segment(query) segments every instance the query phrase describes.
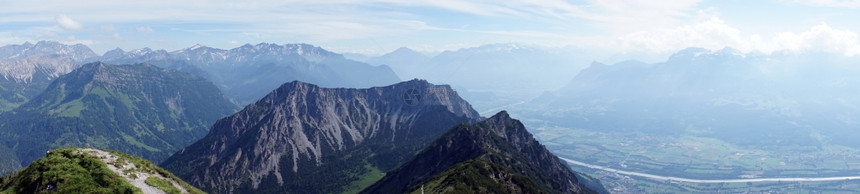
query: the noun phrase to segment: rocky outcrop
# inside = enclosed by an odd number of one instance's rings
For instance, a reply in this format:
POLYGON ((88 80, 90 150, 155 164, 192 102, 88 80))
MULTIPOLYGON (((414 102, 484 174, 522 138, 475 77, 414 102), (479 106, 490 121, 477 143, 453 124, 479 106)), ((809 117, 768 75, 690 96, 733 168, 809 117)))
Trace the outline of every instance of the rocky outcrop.
POLYGON ((60 76, 68 73, 80 66, 80 61, 89 58, 93 58, 97 56, 90 49, 83 45, 66 45, 56 42, 42 41, 35 44, 27 43, 20 45, 9 45, 0 47, 0 112, 11 110, 28 101, 40 93, 55 79, 60 76))
POLYGON ((478 121, 479 115, 448 86, 437 86, 422 80, 413 80, 389 86, 364 89, 324 88, 297 81, 284 84, 259 101, 248 106, 235 115, 219 120, 206 137, 177 153, 161 165, 210 193, 283 191, 302 193, 319 193, 342 192, 372 171, 386 171, 399 165, 449 128, 459 123, 478 121))

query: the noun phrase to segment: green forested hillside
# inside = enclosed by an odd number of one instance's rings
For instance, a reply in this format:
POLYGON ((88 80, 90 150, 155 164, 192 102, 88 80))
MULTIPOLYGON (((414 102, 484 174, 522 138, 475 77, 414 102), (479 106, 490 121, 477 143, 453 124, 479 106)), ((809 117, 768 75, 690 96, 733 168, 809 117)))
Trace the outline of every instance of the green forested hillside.
MULTIPOLYGON (((66 75, 57 78, 43 93, 17 108, 0 116, 0 142, 17 157, 0 158, 0 164, 18 163, 22 166, 44 155, 45 151, 56 147, 77 146, 102 147, 120 151, 155 161, 161 161, 172 153, 205 135, 208 127, 217 119, 231 113, 237 108, 224 98, 218 89, 207 80, 185 73, 163 69, 150 65, 125 65, 117 66, 98 63, 85 65, 66 75)), ((0 166, 0 173, 4 173, 17 167, 13 166, 0 166)))

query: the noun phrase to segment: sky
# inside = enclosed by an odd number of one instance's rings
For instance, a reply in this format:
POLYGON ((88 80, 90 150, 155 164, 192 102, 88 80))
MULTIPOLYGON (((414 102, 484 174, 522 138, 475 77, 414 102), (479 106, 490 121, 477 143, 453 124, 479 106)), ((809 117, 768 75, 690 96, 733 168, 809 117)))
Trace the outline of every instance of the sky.
POLYGON ((100 53, 116 48, 128 50, 146 47, 172 51, 200 44, 212 47, 228 49, 248 43, 309 43, 335 52, 380 55, 404 46, 428 53, 494 43, 516 43, 555 48, 568 47, 605 50, 620 53, 642 52, 647 53, 670 53, 689 47, 716 49, 730 47, 746 52, 769 52, 787 50, 796 52, 815 51, 837 52, 849 55, 860 54, 860 43, 857 35, 860 30, 860 0, 764 0, 756 1, 726 0, 535 0, 513 1, 500 0, 478 1, 448 0, 417 1, 413 0, 336 0, 314 1, 274 0, 270 1, 196 0, 168 0, 126 1, 107 0, 51 1, 36 0, 30 1, 0 0, 0 45, 53 40, 69 44, 83 44, 100 53))

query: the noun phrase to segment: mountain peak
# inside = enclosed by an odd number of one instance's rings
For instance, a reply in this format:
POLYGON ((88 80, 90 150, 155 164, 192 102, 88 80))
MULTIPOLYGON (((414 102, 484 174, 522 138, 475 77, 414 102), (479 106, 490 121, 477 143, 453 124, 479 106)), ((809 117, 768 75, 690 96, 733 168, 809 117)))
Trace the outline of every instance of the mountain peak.
MULTIPOLYGON (((434 85, 426 80, 415 78, 414 79, 406 81, 396 84, 394 85, 434 85)), ((449 85, 439 85, 441 86, 445 86, 447 87, 449 85)))
POLYGON ((61 42, 50 40, 41 40, 36 43, 35 46, 49 46, 64 45, 60 43, 61 42))
POLYGON ((394 51, 392 52, 415 52, 415 51, 407 47, 400 47, 394 51))
POLYGON ((97 57, 99 56, 86 46, 82 44, 69 45, 63 44, 57 41, 50 41, 44 40, 33 44, 26 42, 22 45, 9 45, 5 46, 0 49, 0 57, 7 59, 23 59, 31 56, 40 55, 51 55, 71 58, 76 61, 82 61, 91 58, 97 57))
POLYGON ((206 46, 198 43, 190 47, 176 51, 173 51, 177 53, 194 52, 206 52, 212 50, 222 50, 206 46))
POLYGON ((293 81, 288 82, 281 85, 279 88, 292 88, 290 89, 298 88, 317 87, 316 85, 301 81, 297 80, 293 80, 293 81))
POLYGON ((144 54, 150 52, 152 52, 152 49, 147 47, 142 47, 144 48, 136 49, 128 52, 130 52, 138 54, 144 54))
POLYGON ((361 192, 364 193, 408 193, 423 189, 432 193, 462 192, 469 193, 514 193, 518 191, 522 193, 582 193, 590 191, 578 183, 577 179, 570 169, 530 135, 519 121, 510 117, 506 111, 501 111, 492 117, 472 125, 464 124, 455 126, 408 162, 388 173, 383 178, 361 192), (519 181, 510 181, 504 179, 516 179, 519 181))
POLYGON ((503 110, 488 118, 488 120, 497 120, 501 121, 506 120, 512 120, 512 118, 511 118, 506 110, 503 110))
POLYGON ((383 55, 378 58, 398 58, 416 60, 426 60, 430 58, 423 54, 409 48, 405 47, 401 47, 389 53, 383 55))
POLYGON ((116 56, 120 56, 126 52, 122 49, 118 47, 117 48, 107 51, 103 54, 103 57, 116 56))
POLYGON ((459 123, 472 123, 480 119, 478 113, 447 86, 435 86, 426 81, 418 79, 387 86, 358 89, 350 88, 325 88, 299 81, 288 82, 238 113, 220 120, 213 125, 206 137, 178 152, 161 165, 196 185, 215 193, 269 193, 273 192, 302 193, 340 193, 348 189, 342 183, 356 182, 357 178, 376 174, 366 168, 387 171, 404 162, 434 139, 445 133, 446 129, 459 123), (320 171, 331 172, 352 172, 348 175, 320 176, 320 171), (311 185, 296 177, 313 177, 320 182, 311 185))

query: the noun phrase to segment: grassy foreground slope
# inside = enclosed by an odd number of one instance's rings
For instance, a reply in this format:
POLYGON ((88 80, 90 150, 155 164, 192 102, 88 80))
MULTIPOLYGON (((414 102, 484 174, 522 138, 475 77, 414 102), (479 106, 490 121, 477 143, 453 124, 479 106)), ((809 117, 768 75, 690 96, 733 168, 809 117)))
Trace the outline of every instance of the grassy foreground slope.
POLYGON ((148 161, 122 153, 112 152, 89 148, 60 148, 48 152, 46 156, 35 161, 19 172, 2 177, 0 188, 0 193, 45 193, 49 192, 68 193, 147 193, 161 191, 168 193, 204 193, 189 185, 173 175, 148 161))

